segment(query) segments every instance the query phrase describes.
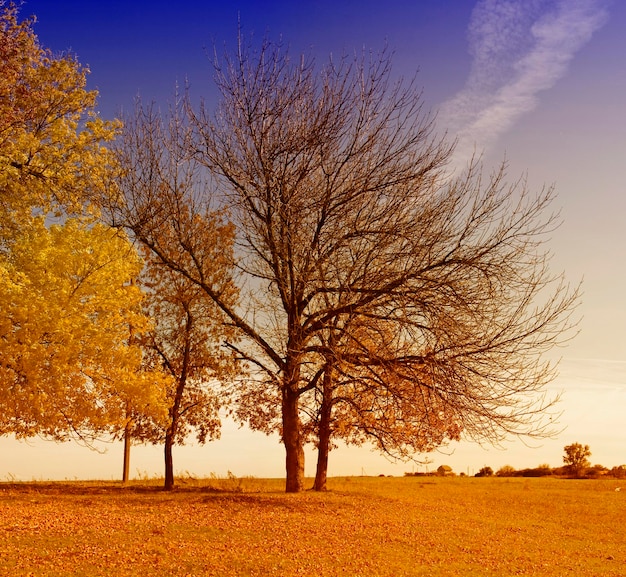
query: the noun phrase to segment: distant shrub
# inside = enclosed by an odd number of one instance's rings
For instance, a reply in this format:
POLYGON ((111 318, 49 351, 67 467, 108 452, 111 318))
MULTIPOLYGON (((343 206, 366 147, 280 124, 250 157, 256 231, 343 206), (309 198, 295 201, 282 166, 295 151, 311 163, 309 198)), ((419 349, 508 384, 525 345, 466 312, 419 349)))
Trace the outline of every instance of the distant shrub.
POLYGON ((549 464, 540 464, 536 469, 539 474, 538 476, 548 476, 552 474, 552 470, 549 464))
POLYGON ((543 464, 535 468, 529 468, 517 471, 515 476, 530 477, 540 477, 549 476, 553 474, 553 472, 549 465, 543 464))
POLYGON ((609 473, 609 469, 601 465, 597 464, 587 469, 585 476, 589 478, 596 478, 600 477, 605 476, 609 473))
POLYGON ((496 476, 501 477, 510 477, 515 476, 516 472, 515 468, 509 465, 506 465, 502 467, 496 472, 496 476))
POLYGON ((609 473, 611 476, 617 479, 622 479, 626 478, 626 465, 619 465, 621 466, 616 466, 611 469, 609 473))
POLYGON ((480 469, 478 473, 475 474, 475 477, 486 477, 493 476, 494 474, 493 470, 491 467, 487 466, 480 469))

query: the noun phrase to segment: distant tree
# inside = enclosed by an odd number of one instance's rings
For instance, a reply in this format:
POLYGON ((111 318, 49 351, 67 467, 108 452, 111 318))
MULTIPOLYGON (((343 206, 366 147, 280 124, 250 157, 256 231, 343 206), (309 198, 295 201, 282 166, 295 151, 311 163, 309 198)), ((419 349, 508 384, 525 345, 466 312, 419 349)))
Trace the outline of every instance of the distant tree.
POLYGON ((432 118, 423 113, 420 95, 414 84, 393 83, 389 56, 344 58, 318 68, 310 58, 293 59, 280 47, 266 41, 257 53, 241 44, 235 55, 215 64, 216 80, 222 97, 216 113, 186 106, 193 134, 184 141, 191 149, 190 161, 202 163, 215 180, 191 192, 167 185, 155 170, 147 142, 127 142, 137 153, 123 167, 120 187, 124 201, 117 218, 166 264, 194 281, 214 300, 242 336, 237 352, 258 370, 241 392, 251 410, 238 413, 253 427, 272 431, 278 425, 285 448, 286 491, 304 489, 304 444, 309 438, 304 410, 323 427, 317 407, 336 412, 334 438, 378 431, 373 414, 383 415, 390 449, 410 447, 421 414, 424 439, 435 442, 428 420, 444 415, 441 439, 447 439, 446 422, 470 438, 496 441, 509 434, 544 435, 549 424, 544 415, 556 399, 546 399, 544 387, 555 376, 555 367, 541 356, 569 334, 570 317, 579 293, 550 272, 543 244, 559 221, 549 210, 554 194, 551 188, 534 197, 523 187, 505 183, 505 166, 485 181, 475 165, 459 176, 445 174, 453 148, 434 136, 432 118), (163 221, 178 222, 180 206, 204 207, 217 202, 226 204, 237 227, 241 307, 232 307, 198 265, 205 247, 193 237, 193 227, 176 226, 178 247, 162 245, 158 234, 163 221), (359 339, 364 327, 392 337, 383 348, 359 339), (328 402, 330 396, 345 399, 343 404, 328 402), (402 435, 403 418, 412 420, 402 435))
POLYGON ((565 454, 563 460, 570 473, 578 477, 582 476, 587 468, 590 467, 590 463, 588 459, 592 454, 588 445, 583 445, 579 443, 574 443, 564 447, 565 454))
POLYGON ((475 477, 484 477, 493 476, 494 474, 493 470, 491 467, 487 466, 482 468, 475 474, 475 477))
POLYGON ((619 465, 621 466, 616 466, 611 469, 610 474, 613 477, 617 479, 622 479, 626 478, 626 465, 619 465))

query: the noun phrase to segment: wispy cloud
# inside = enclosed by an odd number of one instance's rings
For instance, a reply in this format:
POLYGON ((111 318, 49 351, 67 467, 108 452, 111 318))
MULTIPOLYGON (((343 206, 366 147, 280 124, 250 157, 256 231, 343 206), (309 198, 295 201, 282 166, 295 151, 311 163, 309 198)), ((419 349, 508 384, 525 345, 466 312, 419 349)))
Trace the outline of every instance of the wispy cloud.
POLYGON ((473 11, 468 32, 472 65, 465 87, 455 96, 442 105, 439 115, 440 126, 458 139, 455 161, 464 165, 475 152, 479 153, 490 148, 501 134, 508 130, 520 116, 536 107, 538 93, 554 85, 566 72, 569 64, 575 53, 589 41, 595 31, 603 25, 608 17, 605 0, 479 0, 473 11))
POLYGON ((573 390, 585 393, 602 394, 608 392, 618 392, 626 395, 626 361, 595 358, 580 358, 564 357, 559 367, 559 375, 556 380, 555 387, 563 385, 566 390, 573 390))

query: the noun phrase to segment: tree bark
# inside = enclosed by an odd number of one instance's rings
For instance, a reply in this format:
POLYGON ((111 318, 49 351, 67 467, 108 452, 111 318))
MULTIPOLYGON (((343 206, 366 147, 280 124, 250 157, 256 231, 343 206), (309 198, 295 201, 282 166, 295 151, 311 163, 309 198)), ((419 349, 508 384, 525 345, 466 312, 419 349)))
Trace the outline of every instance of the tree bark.
POLYGON ((299 392, 288 387, 283 390, 282 401, 282 417, 283 431, 282 435, 286 453, 286 492, 301 492, 304 488, 304 452, 301 431, 301 425, 298 408, 299 392))

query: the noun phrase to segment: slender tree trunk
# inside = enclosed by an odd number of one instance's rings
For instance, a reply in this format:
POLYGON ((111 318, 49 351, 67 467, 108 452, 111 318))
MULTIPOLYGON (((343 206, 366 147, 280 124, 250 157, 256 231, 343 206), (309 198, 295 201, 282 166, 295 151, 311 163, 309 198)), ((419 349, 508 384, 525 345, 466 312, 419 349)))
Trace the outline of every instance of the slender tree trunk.
POLYGON ((301 492, 304 488, 304 452, 301 431, 301 426, 298 408, 299 392, 295 391, 291 388, 284 388, 282 398, 282 409, 283 441, 286 453, 286 492, 301 492))
MULTIPOLYGON (((130 405, 129 401, 126 402, 126 417, 127 421, 125 425, 124 434, 124 442, 123 465, 122 482, 127 483, 129 479, 130 458, 132 423, 130 405)), ((133 325, 129 323, 129 334, 128 343, 129 347, 134 345, 135 338, 133 325)), ((131 277, 130 284, 131 286, 135 286, 135 279, 131 277)))
POLYGON ((320 409, 320 418, 318 428, 318 454, 315 480, 312 488, 316 491, 326 491, 328 464, 331 436, 332 396, 332 374, 331 369, 328 365, 324 372, 323 385, 323 392, 322 403, 320 409))
POLYGON ((326 427, 322 430, 322 422, 320 419, 320 426, 318 442, 318 452, 316 474, 313 489, 316 491, 325 491, 326 489, 328 464, 330 447, 330 428, 326 427))
POLYGON ((130 458, 131 440, 131 420, 129 419, 125 427, 124 434, 124 442, 123 465, 122 482, 127 483, 129 479, 130 458))
POLYGON ((184 393, 187 383, 191 351, 191 338, 194 328, 194 318, 190 309, 185 306, 186 314, 186 322, 184 327, 185 333, 185 342, 182 365, 175 392, 173 403, 169 411, 170 422, 166 432, 164 450, 164 461, 165 469, 164 490, 169 491, 174 489, 173 455, 172 450, 176 436, 181 412, 181 405, 184 393))
POLYGON ((173 447, 177 432, 180 416, 180 407, 184 390, 186 386, 186 377, 187 361, 185 361, 183 373, 179 379, 174 399, 174 402, 169 412, 170 416, 170 423, 166 430, 164 448, 164 457, 165 473, 164 488, 167 492, 173 490, 175 482, 173 468, 173 447))
POLYGON ((172 451, 174 436, 169 428, 166 434, 164 447, 165 465, 165 475, 164 488, 166 491, 170 491, 174 489, 173 457, 172 451))

